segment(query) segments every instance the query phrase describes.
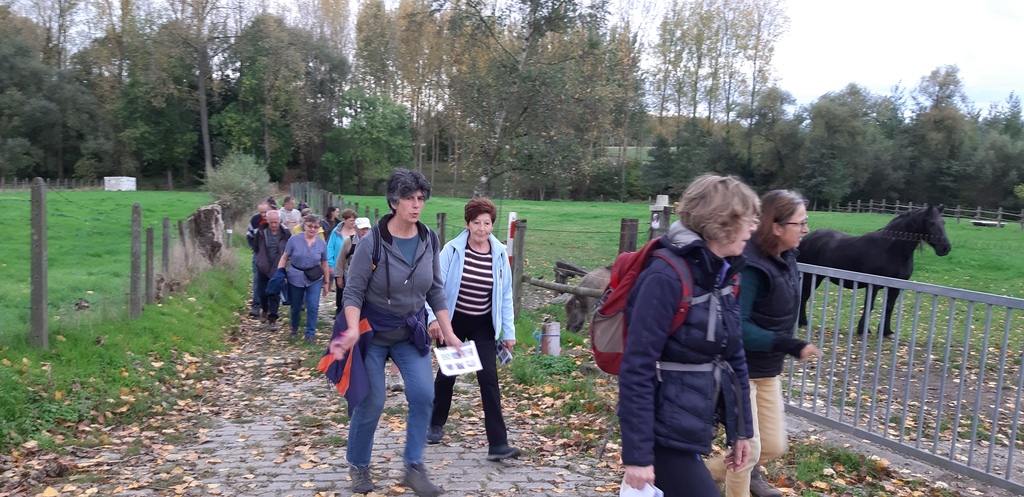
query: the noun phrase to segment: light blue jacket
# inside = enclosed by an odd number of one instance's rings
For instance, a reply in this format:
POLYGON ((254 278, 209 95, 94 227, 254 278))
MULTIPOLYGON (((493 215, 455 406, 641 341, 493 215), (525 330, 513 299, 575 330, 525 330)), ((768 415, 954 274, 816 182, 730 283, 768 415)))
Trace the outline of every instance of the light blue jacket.
MULTIPOLYGON (((339 223, 333 232, 325 235, 329 237, 329 241, 327 247, 327 256, 328 264, 331 270, 334 270, 342 245, 344 244, 345 238, 342 233, 343 223, 339 223)), ((358 229, 356 235, 358 242, 358 229)))
MULTIPOLYGON (((495 331, 495 340, 516 340, 512 296, 512 273, 506 247, 492 234, 489 238, 491 248, 493 275, 491 313, 492 321, 495 331)), ((445 244, 441 251, 439 258, 448 308, 453 313, 460 287, 465 258, 465 251, 470 231, 464 230, 460 235, 445 244)), ((428 304, 428 324, 437 319, 428 304)))

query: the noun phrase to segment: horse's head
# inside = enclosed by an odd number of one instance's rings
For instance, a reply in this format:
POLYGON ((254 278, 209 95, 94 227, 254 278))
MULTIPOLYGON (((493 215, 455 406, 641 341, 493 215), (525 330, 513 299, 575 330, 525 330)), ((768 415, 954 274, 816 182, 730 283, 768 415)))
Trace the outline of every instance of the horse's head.
POLYGON ((951 244, 945 232, 945 224, 942 214, 944 210, 944 204, 936 205, 925 205, 922 210, 923 211, 922 226, 922 240, 932 246, 938 256, 946 256, 951 250, 951 244))

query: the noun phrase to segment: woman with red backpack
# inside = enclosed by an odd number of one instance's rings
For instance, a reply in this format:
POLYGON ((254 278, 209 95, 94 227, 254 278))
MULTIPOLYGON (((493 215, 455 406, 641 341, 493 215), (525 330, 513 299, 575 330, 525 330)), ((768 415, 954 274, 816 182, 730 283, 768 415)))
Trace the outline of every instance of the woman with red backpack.
POLYGON ((719 424, 725 424, 727 444, 733 447, 726 459, 728 467, 733 470, 746 466, 750 451, 749 438, 753 435, 747 367, 743 348, 739 299, 736 292, 743 263, 742 250, 758 223, 759 203, 757 195, 737 178, 706 174, 695 179, 684 192, 676 210, 679 220, 672 224, 662 244, 638 278, 627 301, 626 316, 629 331, 619 371, 620 396, 618 409, 622 438, 622 459, 625 466, 624 484, 641 490, 650 484, 661 489, 666 497, 719 497, 719 491, 702 458, 711 452, 712 440, 719 424), (681 325, 671 330, 685 286, 674 266, 686 265, 692 277, 691 304, 681 325))

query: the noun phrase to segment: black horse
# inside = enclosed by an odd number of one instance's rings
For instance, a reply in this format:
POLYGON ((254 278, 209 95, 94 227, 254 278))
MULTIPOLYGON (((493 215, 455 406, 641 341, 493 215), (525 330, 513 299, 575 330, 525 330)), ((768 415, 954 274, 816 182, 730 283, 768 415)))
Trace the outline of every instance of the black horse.
MULTIPOLYGON (((881 276, 908 280, 912 274, 914 250, 923 242, 932 246, 938 256, 945 256, 951 251, 951 245, 946 235, 942 215, 944 205, 925 205, 898 215, 884 227, 879 230, 860 236, 853 236, 830 229, 818 229, 804 237, 799 246, 798 262, 881 276)), ((806 303, 814 288, 822 280, 807 273, 803 279, 801 304, 800 325, 807 325, 806 303)), ((890 318, 900 290, 890 288, 887 295, 883 320, 884 326, 883 334, 887 336, 892 333, 890 318)), ((857 329, 865 330, 865 321, 868 317, 868 308, 881 288, 873 284, 857 329)), ((854 281, 848 279, 843 281, 845 288, 853 288, 854 281)))

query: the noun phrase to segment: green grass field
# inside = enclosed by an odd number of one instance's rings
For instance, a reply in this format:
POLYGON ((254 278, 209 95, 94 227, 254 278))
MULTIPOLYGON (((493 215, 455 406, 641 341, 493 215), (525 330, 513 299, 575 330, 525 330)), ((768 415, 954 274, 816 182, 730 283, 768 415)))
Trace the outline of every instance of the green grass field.
MULTIPOLYGON (((172 225, 172 240, 177 240, 176 221, 185 218, 197 208, 210 202, 207 193, 185 192, 162 192, 50 191, 47 196, 47 236, 49 311, 52 317, 50 328, 57 331, 74 316, 76 300, 83 298, 89 301, 94 315, 112 317, 125 312, 129 282, 132 204, 139 202, 143 209, 143 244, 146 228, 154 227, 156 246, 154 253, 158 272, 161 258, 162 218, 169 217, 172 225)), ((0 221, 0 230, 3 234, 0 246, 0 336, 21 334, 28 330, 30 298, 30 192, 0 194, 0 206, 6 214, 0 221)))

